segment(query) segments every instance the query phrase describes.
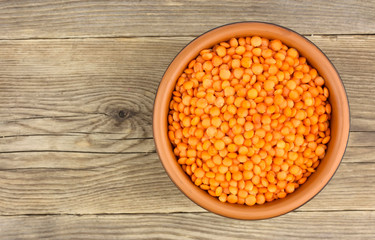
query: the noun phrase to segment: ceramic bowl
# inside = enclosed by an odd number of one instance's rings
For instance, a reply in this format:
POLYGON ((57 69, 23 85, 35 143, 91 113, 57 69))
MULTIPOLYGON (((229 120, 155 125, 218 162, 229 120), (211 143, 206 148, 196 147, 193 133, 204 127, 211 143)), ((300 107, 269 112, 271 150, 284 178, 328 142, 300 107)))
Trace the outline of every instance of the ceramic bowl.
POLYGON ((345 151, 349 135, 350 116, 347 96, 342 81, 334 66, 321 50, 306 38, 291 30, 273 24, 256 22, 242 22, 222 26, 211 30, 198 37, 188 44, 173 60, 166 71, 161 81, 155 98, 153 116, 153 130, 156 149, 163 165, 170 178, 183 193, 195 203, 211 212, 228 217, 240 219, 263 219, 273 217, 287 213, 303 205, 320 192, 332 178, 340 163, 345 151), (315 172, 293 194, 288 194, 286 198, 276 200, 260 205, 248 206, 221 202, 196 186, 193 183, 177 162, 167 135, 167 118, 172 92, 178 78, 189 62, 197 56, 202 49, 210 48, 219 42, 228 40, 233 37, 253 36, 255 35, 271 39, 279 39, 288 46, 296 48, 302 56, 306 57, 310 65, 317 69, 319 73, 326 81, 326 85, 330 92, 329 100, 332 106, 332 116, 330 124, 331 132, 331 137, 326 154, 315 172))

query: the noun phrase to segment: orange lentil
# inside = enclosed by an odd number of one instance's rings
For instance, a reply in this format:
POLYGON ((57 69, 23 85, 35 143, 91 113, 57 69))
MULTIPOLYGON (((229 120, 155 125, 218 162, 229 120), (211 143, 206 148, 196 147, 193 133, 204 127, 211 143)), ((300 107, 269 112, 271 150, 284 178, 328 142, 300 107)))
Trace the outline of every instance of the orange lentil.
POLYGON ((265 203, 265 196, 264 195, 260 193, 261 194, 257 194, 256 199, 257 204, 259 204, 260 205, 265 203))
POLYGON ((264 68, 262 64, 258 63, 254 63, 251 68, 254 74, 257 75, 261 74, 263 72, 264 68))
POLYGON ((222 69, 221 71, 220 69, 220 74, 219 74, 221 79, 224 80, 228 80, 230 78, 231 74, 231 73, 230 71, 226 69, 222 69))
POLYGON ((276 40, 272 40, 270 43, 270 45, 271 49, 277 52, 277 51, 281 50, 282 46, 282 42, 280 40, 274 39, 276 40))
POLYGON ((253 88, 251 89, 247 92, 247 97, 250 99, 255 99, 258 95, 258 93, 256 89, 253 88))
POLYGON ((252 205, 256 204, 256 197, 252 195, 248 195, 245 200, 245 204, 249 206, 254 206, 252 205))
POLYGON ((324 154, 325 150, 323 146, 322 145, 318 145, 316 148, 315 153, 317 156, 320 156, 324 154))
POLYGON ((291 193, 295 191, 295 185, 291 183, 288 183, 286 186, 285 190, 287 193, 291 193))
POLYGON ((216 52, 219 57, 223 57, 226 56, 227 51, 225 47, 221 46, 219 46, 216 48, 216 52))
POLYGON ((314 81, 317 86, 321 86, 324 85, 324 79, 323 78, 319 76, 320 77, 316 77, 314 81))
POLYGON ((266 80, 264 83, 264 89, 267 91, 272 91, 274 89, 275 85, 275 84, 274 82, 270 80, 266 80))
POLYGON ((251 45, 255 47, 257 47, 261 45, 262 43, 262 39, 258 36, 253 36, 251 39, 251 45))
POLYGON ((231 194, 227 197, 227 201, 230 203, 236 203, 238 201, 238 197, 235 195, 231 194))
POLYGON ((232 38, 200 52, 199 56, 191 61, 178 79, 169 104, 168 127, 168 137, 172 144, 178 163, 195 184, 220 201, 251 206, 283 198, 292 193, 313 173, 325 156, 330 135, 329 121, 331 117, 332 107, 328 101, 329 93, 323 77, 319 75, 318 71, 310 66, 305 58, 300 55, 297 49, 290 48, 277 39, 268 39, 257 36, 242 38, 232 38))

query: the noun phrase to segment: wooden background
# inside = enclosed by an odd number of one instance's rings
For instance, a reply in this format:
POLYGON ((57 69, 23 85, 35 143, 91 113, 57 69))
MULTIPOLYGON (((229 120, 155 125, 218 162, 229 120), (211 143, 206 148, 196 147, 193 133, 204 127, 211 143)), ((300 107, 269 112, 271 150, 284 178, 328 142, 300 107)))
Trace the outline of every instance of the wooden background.
POLYGON ((375 29, 375 1, 306 1, 240 1, 216 1, 135 0, 131 1, 0 1, 0 239, 267 239, 375 239, 375 234, 375 29), (349 143, 343 162, 328 186, 316 197, 301 208, 280 217, 259 221, 242 221, 225 218, 208 212, 193 203, 182 194, 168 178, 158 159, 152 137, 152 112, 154 96, 162 76, 169 63, 180 50, 196 36, 214 27, 231 22, 252 20, 271 22, 288 27, 304 35, 322 49, 332 61, 342 77, 350 100, 351 118, 351 131, 349 143))

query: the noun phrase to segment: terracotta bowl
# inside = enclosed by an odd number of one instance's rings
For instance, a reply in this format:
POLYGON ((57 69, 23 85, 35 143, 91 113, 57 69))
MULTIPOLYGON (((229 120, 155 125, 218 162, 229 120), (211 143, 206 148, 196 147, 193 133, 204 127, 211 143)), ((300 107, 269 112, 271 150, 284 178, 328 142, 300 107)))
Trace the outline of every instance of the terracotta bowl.
POLYGON ((263 219, 273 217, 287 213, 303 205, 320 192, 333 176, 339 165, 346 149, 349 134, 350 116, 347 96, 342 82, 334 66, 321 50, 308 40, 297 33, 285 28, 272 24, 256 22, 244 22, 221 26, 203 34, 188 44, 173 60, 166 71, 160 83, 155 100, 153 116, 153 130, 156 149, 163 165, 170 178, 185 195, 198 205, 210 211, 223 216, 240 219, 263 219), (330 92, 329 100, 332 106, 331 136, 326 155, 317 169, 308 179, 308 180, 293 193, 284 198, 260 205, 248 206, 221 202, 196 186, 193 183, 178 163, 173 153, 171 144, 167 135, 167 118, 172 91, 179 76, 186 67, 189 61, 196 57, 202 49, 209 48, 218 43, 234 37, 252 36, 256 35, 270 39, 279 39, 288 46, 296 48, 323 77, 330 92))

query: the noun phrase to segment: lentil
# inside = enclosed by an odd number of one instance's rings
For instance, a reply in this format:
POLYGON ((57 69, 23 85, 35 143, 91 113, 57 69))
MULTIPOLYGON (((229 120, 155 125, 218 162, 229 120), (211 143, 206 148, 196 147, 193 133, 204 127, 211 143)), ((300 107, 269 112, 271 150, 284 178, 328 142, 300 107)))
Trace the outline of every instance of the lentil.
POLYGON ((169 106, 168 125, 168 136, 172 144, 178 162, 190 177, 193 183, 220 201, 248 205, 262 204, 283 198, 292 193, 314 172, 326 154, 327 144, 330 140, 329 122, 331 118, 332 108, 328 100, 329 94, 324 78, 300 55, 297 49, 290 48, 277 39, 270 40, 257 36, 242 38, 232 38, 200 52, 199 56, 190 62, 177 81, 169 106))

